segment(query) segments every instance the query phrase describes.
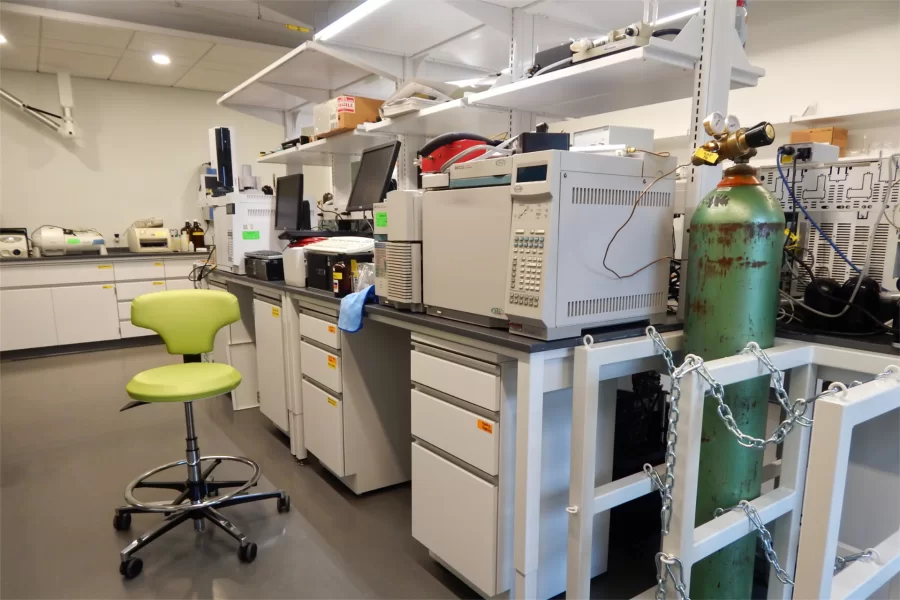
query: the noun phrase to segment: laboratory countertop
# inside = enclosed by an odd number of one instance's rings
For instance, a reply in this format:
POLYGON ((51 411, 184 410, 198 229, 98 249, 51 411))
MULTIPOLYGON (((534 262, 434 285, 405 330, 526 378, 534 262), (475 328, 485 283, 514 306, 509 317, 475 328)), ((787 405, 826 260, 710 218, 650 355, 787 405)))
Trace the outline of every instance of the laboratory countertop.
POLYGON ((32 265, 47 264, 57 262, 107 262, 113 260, 117 261, 162 258, 188 258, 195 259, 204 258, 209 251, 185 252, 136 252, 111 250, 105 257, 98 254, 77 254, 58 256, 32 257, 24 258, 0 258, 0 266, 17 265, 32 265))
MULTIPOLYGON (((582 343, 582 336, 549 341, 535 339, 512 334, 503 329, 484 327, 425 314, 399 310, 391 307, 367 303, 364 313, 369 316, 376 315, 419 326, 455 334, 498 346, 525 353, 534 353, 560 349, 572 348, 582 343)), ((327 302, 336 306, 340 305, 340 299, 325 291, 289 286, 283 282, 263 281, 217 269, 214 276, 246 285, 253 285, 289 293, 298 297, 304 297, 327 302)), ((593 336, 595 343, 631 338, 644 335, 645 323, 632 323, 623 325, 600 328, 585 331, 593 336)), ((679 330, 683 325, 675 316, 669 316, 661 323, 655 325, 659 331, 679 330)))

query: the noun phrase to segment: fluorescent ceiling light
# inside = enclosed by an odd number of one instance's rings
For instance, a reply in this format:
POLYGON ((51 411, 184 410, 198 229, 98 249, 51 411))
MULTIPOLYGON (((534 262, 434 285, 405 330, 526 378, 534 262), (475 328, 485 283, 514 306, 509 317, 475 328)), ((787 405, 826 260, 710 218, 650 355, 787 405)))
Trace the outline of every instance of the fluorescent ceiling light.
POLYGON ((314 40, 326 41, 389 3, 392 0, 366 0, 365 2, 329 25, 314 35, 314 40))
POLYGON ((152 59, 156 64, 165 65, 171 64, 170 58, 166 55, 157 53, 152 55, 152 59))
POLYGON ((0 34, 0 44, 4 44, 8 42, 7 41, 6 37, 2 34, 0 34))
POLYGON ((658 19, 655 24, 657 26, 681 20, 689 17, 700 12, 700 8, 698 7, 691 9, 665 17, 658 19))

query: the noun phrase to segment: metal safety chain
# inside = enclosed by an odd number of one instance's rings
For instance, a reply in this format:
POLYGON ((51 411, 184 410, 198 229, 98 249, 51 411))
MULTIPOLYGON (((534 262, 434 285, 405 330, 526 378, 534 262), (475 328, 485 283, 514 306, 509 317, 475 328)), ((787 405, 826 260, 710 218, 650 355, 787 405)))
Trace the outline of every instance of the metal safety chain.
POLYGON ((812 424, 813 420, 802 415, 805 411, 805 400, 800 399, 792 405, 790 404, 788 395, 784 387, 784 374, 774 364, 765 352, 755 341, 750 341, 740 354, 753 354, 770 371, 777 398, 779 402, 789 416, 799 412, 796 417, 796 422, 802 426, 808 427, 812 424), (800 401, 804 403, 803 405, 799 405, 800 401))
POLYGON ((837 556, 834 563, 834 574, 838 573, 848 566, 850 563, 862 560, 872 560, 876 553, 874 549, 870 548, 867 550, 847 555, 843 557, 837 556))
MULTIPOLYGON (((671 391, 669 395, 669 409, 665 456, 666 472, 662 479, 649 463, 642 467, 660 492, 662 503, 660 515, 661 523, 661 537, 668 534, 671 520, 673 499, 672 492, 675 482, 674 472, 676 463, 677 427, 679 417, 680 381, 687 373, 698 368, 701 363, 694 355, 688 355, 681 366, 675 367, 673 354, 655 328, 650 326, 645 331, 659 349, 666 363, 671 380, 671 391)), ((657 585, 656 600, 666 600, 666 583, 670 577, 673 585, 681 600, 689 600, 683 577, 683 565, 678 557, 660 551, 656 556, 657 585), (672 569, 677 566, 677 573, 672 569)))
POLYGON ((726 509, 716 508, 714 516, 718 517, 726 512, 742 510, 755 528, 763 545, 766 558, 776 573, 776 577, 783 583, 793 586, 794 582, 790 576, 779 564, 777 555, 772 546, 773 542, 770 532, 766 528, 755 508, 747 500, 741 500, 738 505, 726 509))

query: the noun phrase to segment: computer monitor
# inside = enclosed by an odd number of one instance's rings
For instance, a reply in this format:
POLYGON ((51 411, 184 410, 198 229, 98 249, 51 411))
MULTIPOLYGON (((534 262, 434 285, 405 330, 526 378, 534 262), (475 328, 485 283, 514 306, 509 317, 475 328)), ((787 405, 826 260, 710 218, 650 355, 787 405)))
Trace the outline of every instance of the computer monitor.
POLYGON ((302 200, 303 192, 303 174, 296 174, 278 178, 276 182, 276 203, 275 230, 299 230, 310 229, 309 203, 302 200))
POLYGON ((399 154, 400 142, 396 141, 371 148, 363 152, 358 170, 346 209, 348 212, 372 209, 373 204, 381 202, 385 197, 389 187, 393 170, 399 154))

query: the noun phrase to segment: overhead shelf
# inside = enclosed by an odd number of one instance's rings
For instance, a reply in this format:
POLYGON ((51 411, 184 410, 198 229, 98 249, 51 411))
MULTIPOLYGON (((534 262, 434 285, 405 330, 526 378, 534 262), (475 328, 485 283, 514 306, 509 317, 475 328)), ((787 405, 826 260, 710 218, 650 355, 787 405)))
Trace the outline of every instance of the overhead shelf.
POLYGON ((874 127, 882 125, 897 125, 900 121, 900 107, 895 108, 882 109, 864 112, 799 116, 791 116, 791 124, 810 127, 833 126, 855 127, 859 128, 874 127))
MULTIPOLYGON (((693 94, 693 70, 700 53, 699 42, 698 21, 693 19, 673 41, 653 38, 647 46, 622 52, 528 79, 522 80, 469 96, 468 103, 473 105, 512 109, 559 117, 579 117, 626 109, 689 97, 693 94)), ((755 86, 765 71, 749 64, 734 31, 731 88, 755 86)))
POLYGON ((234 105, 251 106, 281 110, 291 110, 308 103, 319 103, 329 99, 334 91, 339 91, 374 75, 392 79, 402 64, 402 59, 373 53, 366 57, 361 57, 359 53, 349 50, 336 48, 317 42, 311 41, 303 44, 218 99, 217 103, 221 105, 234 105))
POLYGON ((390 135, 370 133, 358 129, 353 131, 340 134, 320 140, 282 150, 260 157, 257 162, 264 164, 279 164, 325 166, 331 166, 332 155, 358 155, 367 149, 387 142, 391 139, 390 135))
POLYGON ((509 124, 509 113, 504 110, 486 109, 469 106, 467 98, 462 98, 433 106, 408 114, 374 123, 365 124, 366 131, 372 133, 383 133, 433 136, 452 131, 466 131, 488 135, 507 131, 509 124))

